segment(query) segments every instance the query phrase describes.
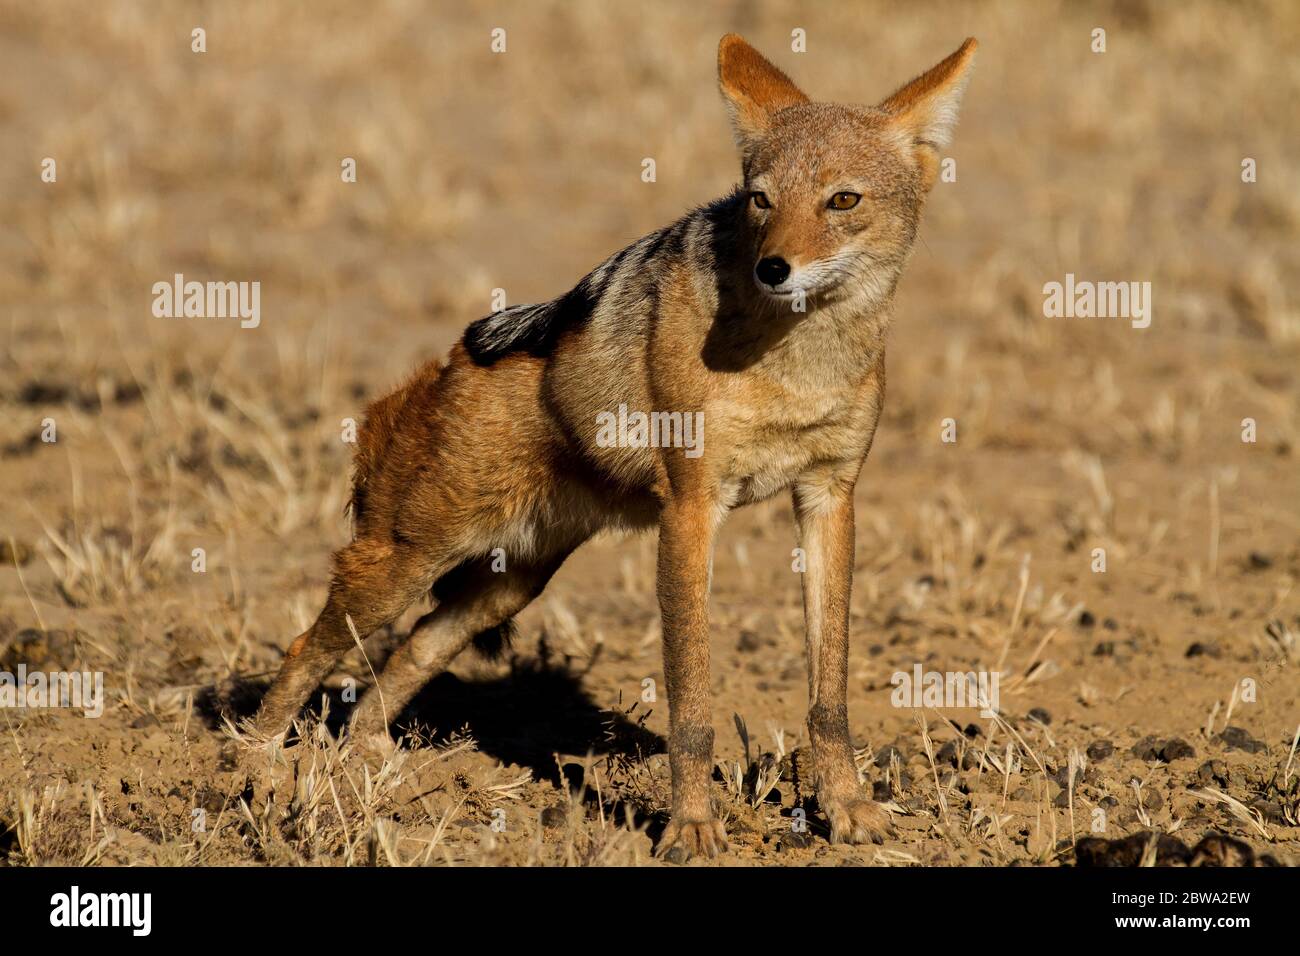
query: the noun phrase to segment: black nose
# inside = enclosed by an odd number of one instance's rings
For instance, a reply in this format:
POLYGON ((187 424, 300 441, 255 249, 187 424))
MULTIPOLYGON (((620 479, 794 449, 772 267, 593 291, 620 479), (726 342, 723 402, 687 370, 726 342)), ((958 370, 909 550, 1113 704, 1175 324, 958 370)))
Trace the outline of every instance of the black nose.
POLYGON ((755 271, 757 277, 761 282, 774 287, 780 285, 789 275, 791 266, 781 257, 765 257, 758 262, 755 271))

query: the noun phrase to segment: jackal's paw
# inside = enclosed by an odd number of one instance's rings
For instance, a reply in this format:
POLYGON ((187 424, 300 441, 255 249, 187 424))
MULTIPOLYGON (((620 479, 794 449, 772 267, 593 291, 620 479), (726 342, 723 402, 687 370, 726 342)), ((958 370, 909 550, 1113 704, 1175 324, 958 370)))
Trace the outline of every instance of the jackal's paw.
POLYGON ((861 844, 869 842, 880 844, 886 837, 895 838, 896 831, 887 812, 880 803, 862 797, 841 801, 827 800, 821 803, 831 825, 831 843, 861 844))
POLYGON ((664 856, 675 848, 680 848, 686 858, 697 856, 713 858, 727 850, 726 831, 721 821, 712 818, 701 821, 679 821, 674 818, 665 829, 657 850, 657 855, 664 856))

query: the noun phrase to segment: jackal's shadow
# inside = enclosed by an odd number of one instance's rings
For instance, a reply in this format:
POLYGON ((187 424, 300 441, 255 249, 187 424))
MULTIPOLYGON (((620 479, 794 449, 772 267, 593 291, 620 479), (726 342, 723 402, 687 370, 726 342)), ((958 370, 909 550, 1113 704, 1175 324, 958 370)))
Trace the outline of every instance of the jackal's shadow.
POLYGON ((514 659, 506 676, 484 680, 467 680, 445 672, 430 682, 393 723, 395 734, 407 728, 432 729, 432 740, 439 741, 466 727, 481 752, 507 764, 516 764, 530 769, 536 778, 559 786, 562 778, 554 756, 619 753, 632 757, 661 753, 667 749, 663 738, 629 717, 627 707, 601 707, 582 686, 581 674, 565 666, 538 661, 514 659))
MULTIPOLYGON (((564 664, 541 659, 513 657, 506 675, 470 680, 446 672, 433 679, 391 723, 394 738, 411 728, 435 743, 444 741, 460 730, 467 730, 483 753, 503 762, 529 768, 537 778, 559 786, 561 779, 554 755, 619 754, 634 757, 666 752, 665 740, 628 715, 629 707, 601 707, 583 687, 581 673, 564 664)), ((269 680, 232 679, 196 695, 196 710, 214 730, 226 719, 252 717, 269 685, 269 680)), ((329 701, 325 724, 334 735, 344 730, 354 705, 344 701, 340 691, 321 688, 314 692, 304 713, 319 720, 323 697, 329 701)), ((644 711, 633 715, 644 720, 644 711)))

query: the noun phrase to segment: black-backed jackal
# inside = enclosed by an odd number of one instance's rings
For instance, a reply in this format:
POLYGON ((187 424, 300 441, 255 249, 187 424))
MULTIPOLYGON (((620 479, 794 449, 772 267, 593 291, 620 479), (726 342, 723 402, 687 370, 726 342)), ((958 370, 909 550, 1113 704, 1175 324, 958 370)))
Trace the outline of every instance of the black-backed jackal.
POLYGON ((863 795, 855 770, 847 716, 849 598, 854 557, 854 486, 874 435, 885 393, 884 350, 893 294, 952 128, 976 44, 974 39, 873 108, 815 103, 740 37, 728 34, 719 44, 719 77, 742 156, 743 183, 737 190, 616 253, 555 301, 506 309, 472 324, 445 364, 428 364, 400 389, 370 406, 356 455, 353 499, 354 542, 338 551, 328 602, 313 626, 294 641, 256 719, 262 733, 279 734, 353 641, 348 620, 362 639, 432 591, 436 606, 421 618, 356 708, 351 733, 387 740, 387 721, 474 639, 501 635, 573 550, 602 528, 659 529, 657 592, 662 614, 664 670, 669 701, 672 814, 659 846, 712 855, 727 847, 710 800, 714 734, 710 710, 708 597, 713 538, 729 510, 790 489, 807 566, 803 579, 810 694, 808 725, 818 796, 835 841, 878 841, 891 829, 886 811, 863 795), (609 440, 608 424, 613 413, 702 415, 703 429, 690 454, 672 441, 609 440), (493 572, 493 550, 506 554, 506 570, 493 572))

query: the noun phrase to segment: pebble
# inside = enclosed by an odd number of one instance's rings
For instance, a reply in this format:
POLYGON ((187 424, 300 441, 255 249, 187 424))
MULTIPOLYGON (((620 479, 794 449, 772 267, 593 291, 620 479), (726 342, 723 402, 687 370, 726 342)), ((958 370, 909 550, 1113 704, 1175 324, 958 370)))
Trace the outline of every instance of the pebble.
POLYGON ((1238 749, 1253 753, 1257 753, 1267 749, 1265 744, 1257 740, 1244 728, 1229 726, 1215 738, 1229 750, 1238 749))
POLYGON ((777 847, 778 852, 792 849, 805 849, 813 844, 813 836, 808 830, 798 831, 791 830, 784 833, 780 838, 777 847))
MULTIPOLYGON (((1079 840, 1075 846, 1076 863, 1081 867, 1137 867, 1142 860, 1150 838, 1151 833, 1138 833, 1127 837, 1111 840, 1099 837, 1089 837, 1079 840)), ((1164 833, 1157 838, 1155 865, 1187 865, 1193 853, 1176 837, 1164 833)))
POLYGON ((1200 784, 1205 785, 1216 783, 1225 787, 1229 781, 1229 769, 1223 760, 1213 759, 1203 763, 1196 771, 1196 779, 1200 784))
POLYGON ((951 741, 947 741, 938 750, 935 755, 935 760, 937 765, 944 765, 956 767, 959 759, 956 744, 951 741))
POLYGON ((1086 750, 1086 754, 1090 761, 1101 761, 1106 759, 1113 755, 1114 751, 1114 745, 1110 740, 1099 739, 1090 744, 1086 750))
POLYGON ((664 855, 663 859, 668 862, 679 865, 685 864, 690 859, 687 850, 678 844, 669 849, 664 855))
POLYGON ((1174 738, 1167 741, 1161 751, 1162 758, 1167 762, 1185 758, 1192 758, 1196 756, 1196 751, 1190 744, 1180 738, 1174 738))
POLYGON ((541 814, 541 823, 544 828, 559 828, 565 825, 567 818, 567 811, 565 807, 558 805, 546 807, 541 814))
POLYGON ((1149 734, 1133 745, 1130 752, 1137 758, 1148 761, 1160 759, 1166 741, 1149 734))
POLYGON ((875 757, 873 762, 876 767, 885 768, 889 768, 891 761, 891 755, 897 755, 900 762, 905 762, 904 756, 898 749, 891 745, 887 745, 878 752, 875 757))

